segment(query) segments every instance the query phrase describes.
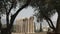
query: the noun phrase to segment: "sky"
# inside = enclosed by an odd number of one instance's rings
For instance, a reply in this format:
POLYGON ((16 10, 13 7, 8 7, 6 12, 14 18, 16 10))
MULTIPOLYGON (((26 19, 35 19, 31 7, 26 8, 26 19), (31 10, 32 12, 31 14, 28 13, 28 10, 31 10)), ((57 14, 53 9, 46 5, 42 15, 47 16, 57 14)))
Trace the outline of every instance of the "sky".
MULTIPOLYGON (((21 9, 21 13, 20 11, 16 18, 14 22, 15 23, 16 23, 16 19, 19 19, 27 17, 28 19, 31 15, 32 17, 34 13, 34 8, 31 7, 31 6, 27 6, 29 7, 23 9, 22 11, 21 9)), ((53 22, 56 22, 58 14, 57 16, 57 13, 55 13, 54 16, 51 17, 51 19, 53 22)), ((2 16, 2 20, 1 18, 2 23, 6 24, 6 15, 2 16)), ((11 10, 12 14, 14 14, 19 7, 18 6, 15 10, 11 10)), ((43 26, 47 26, 48 25, 45 20, 44 20, 43 24, 42 22, 43 26)), ((39 23, 36 22, 36 17, 34 17, 34 21, 37 26, 38 26, 39 23)), ((56 23, 53 24, 55 25, 56 23)))
POLYGON ((34 12, 34 9, 33 8, 29 6, 29 7, 26 8, 21 11, 18 15, 16 19, 21 18, 33 16, 34 12))

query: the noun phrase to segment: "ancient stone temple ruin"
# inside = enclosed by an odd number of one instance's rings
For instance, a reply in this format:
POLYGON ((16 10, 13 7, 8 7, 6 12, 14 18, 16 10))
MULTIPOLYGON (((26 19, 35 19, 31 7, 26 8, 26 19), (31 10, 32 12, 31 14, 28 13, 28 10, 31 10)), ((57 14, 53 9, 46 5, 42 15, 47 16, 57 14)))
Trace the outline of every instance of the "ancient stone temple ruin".
POLYGON ((16 26, 17 24, 16 28, 16 32, 19 33, 34 33, 34 17, 32 17, 28 18, 18 19, 16 21, 16 26))

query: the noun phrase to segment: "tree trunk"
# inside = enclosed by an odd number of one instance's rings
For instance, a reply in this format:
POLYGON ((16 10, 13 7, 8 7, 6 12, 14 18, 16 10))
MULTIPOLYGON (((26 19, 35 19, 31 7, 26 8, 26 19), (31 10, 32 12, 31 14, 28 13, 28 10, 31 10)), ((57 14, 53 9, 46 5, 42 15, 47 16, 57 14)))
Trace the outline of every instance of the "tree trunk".
POLYGON ((2 27, 1 20, 1 15, 0 18, 0 34, 1 34, 1 25, 2 27))
POLYGON ((60 13, 58 11, 58 17, 56 27, 56 34, 59 33, 60 33, 60 13))

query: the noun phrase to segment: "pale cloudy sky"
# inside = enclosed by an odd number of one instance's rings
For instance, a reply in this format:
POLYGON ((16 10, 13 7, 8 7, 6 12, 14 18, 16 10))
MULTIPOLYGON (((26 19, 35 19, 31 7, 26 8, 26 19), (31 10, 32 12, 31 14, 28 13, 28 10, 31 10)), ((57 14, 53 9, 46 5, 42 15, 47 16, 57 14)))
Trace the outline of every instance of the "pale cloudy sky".
POLYGON ((33 16, 34 12, 34 9, 33 8, 29 6, 30 7, 28 7, 24 9, 18 14, 17 18, 21 18, 33 16))

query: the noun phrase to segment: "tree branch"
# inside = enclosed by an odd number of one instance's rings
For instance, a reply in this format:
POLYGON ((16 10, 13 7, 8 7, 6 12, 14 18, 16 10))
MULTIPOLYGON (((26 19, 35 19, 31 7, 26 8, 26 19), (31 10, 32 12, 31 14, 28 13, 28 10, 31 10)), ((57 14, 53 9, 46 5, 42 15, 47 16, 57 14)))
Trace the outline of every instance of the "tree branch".
POLYGON ((48 20, 45 21, 47 21, 49 26, 53 29, 51 25, 48 20))
POLYGON ((53 23, 49 17, 48 19, 50 22, 53 28, 54 29, 55 29, 55 25, 54 27, 53 23))
POLYGON ((50 18, 49 18, 45 16, 46 20, 48 20, 47 22, 50 23, 48 22, 49 20, 51 24, 52 25, 49 24, 49 25, 55 32, 55 25, 54 27, 53 23, 50 18))
POLYGON ((14 4, 12 2, 12 4, 9 10, 8 14, 9 16, 9 12, 10 13, 12 9, 14 4))
POLYGON ((53 29, 53 31, 55 31, 55 27, 54 29, 51 24, 50 24, 48 20, 46 20, 49 26, 49 27, 53 29))
MULTIPOLYGON (((45 18, 46 20, 50 21, 51 25, 49 24, 53 30, 55 30, 55 26, 53 24, 52 20, 48 17, 42 12, 42 14, 45 18)), ((49 22, 48 21, 48 23, 49 23, 49 22)))
POLYGON ((31 0, 27 0, 26 4, 24 5, 20 8, 19 8, 15 14, 11 16, 10 24, 10 28, 12 28, 13 23, 16 17, 21 10, 25 8, 29 5, 31 0))

